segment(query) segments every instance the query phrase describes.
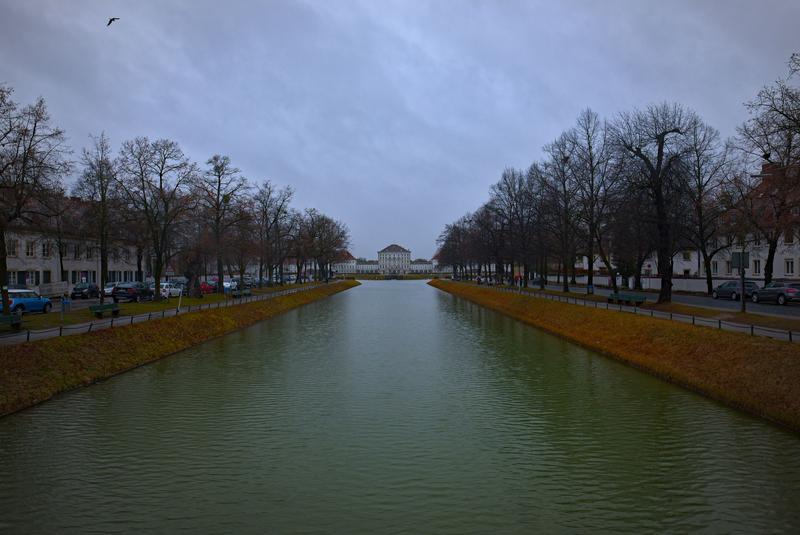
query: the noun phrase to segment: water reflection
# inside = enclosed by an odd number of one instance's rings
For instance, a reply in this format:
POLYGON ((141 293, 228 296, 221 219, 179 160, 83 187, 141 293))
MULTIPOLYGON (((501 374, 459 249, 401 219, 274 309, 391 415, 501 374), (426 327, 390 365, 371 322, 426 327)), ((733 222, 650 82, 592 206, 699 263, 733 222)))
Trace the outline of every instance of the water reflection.
POLYGON ((567 530, 644 531, 782 531, 799 526, 800 440, 792 435, 415 281, 373 282, 92 387, 72 393, 0 421, 0 527, 13 532, 161 532, 500 533, 567 530))

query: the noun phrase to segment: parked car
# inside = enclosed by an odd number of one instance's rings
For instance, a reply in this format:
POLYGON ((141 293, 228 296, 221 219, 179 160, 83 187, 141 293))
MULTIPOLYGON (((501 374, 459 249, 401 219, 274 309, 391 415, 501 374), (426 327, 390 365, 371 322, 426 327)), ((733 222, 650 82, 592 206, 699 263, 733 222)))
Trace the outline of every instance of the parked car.
POLYGON ((96 284, 90 283, 79 283, 75 285, 70 294, 70 298, 74 300, 77 299, 82 299, 99 298, 100 294, 100 289, 96 284))
POLYGON ((154 292, 145 284, 141 282, 128 282, 126 283, 120 283, 113 289, 112 297, 114 302, 124 301, 135 302, 153 298, 154 292))
POLYGON ((216 283, 212 282, 210 283, 205 281, 201 281, 203 282, 200 282, 200 289, 201 293, 206 294, 215 293, 217 288, 216 283))
POLYGON ((227 292, 238 289, 238 284, 235 280, 231 280, 229 281, 224 281, 223 284, 224 292, 227 292))
POLYGON ((754 303, 771 301, 780 305, 784 305, 791 301, 800 301, 800 283, 790 283, 774 281, 762 288, 752 294, 751 298, 754 303))
POLYGON ((162 297, 176 297, 182 294, 182 288, 170 282, 162 282, 160 285, 161 293, 162 297))
MULTIPOLYGON (((169 299, 169 291, 165 288, 159 286, 158 291, 159 294, 162 299, 169 299)), ((147 286, 154 296, 157 290, 155 282, 150 282, 147 286)))
POLYGON ((740 281, 728 281, 721 284, 712 290, 712 296, 714 299, 723 298, 729 298, 733 300, 738 300, 743 293, 746 298, 750 298, 754 292, 759 290, 758 286, 755 282, 749 281, 745 281, 744 286, 744 293, 742 290, 742 286, 740 281))
POLYGON ((115 288, 118 283, 114 282, 110 282, 105 284, 105 286, 103 290, 104 296, 108 297, 112 296, 114 288, 115 288))
POLYGON ((53 308, 50 299, 41 296, 33 290, 8 289, 9 307, 11 311, 18 314, 22 314, 30 312, 37 312, 48 313, 53 308))

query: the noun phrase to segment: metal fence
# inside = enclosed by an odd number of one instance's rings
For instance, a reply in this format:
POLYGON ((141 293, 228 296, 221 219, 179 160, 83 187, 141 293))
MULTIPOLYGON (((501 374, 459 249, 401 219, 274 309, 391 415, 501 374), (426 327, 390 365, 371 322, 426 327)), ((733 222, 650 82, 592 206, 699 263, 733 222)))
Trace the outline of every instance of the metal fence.
POLYGON ((26 329, 0 336, 0 344, 9 345, 30 341, 34 341, 63 336, 86 333, 105 329, 130 325, 174 316, 185 313, 213 309, 217 309, 270 299, 312 289, 324 285, 321 283, 263 294, 227 299, 223 301, 165 309, 136 315, 113 317, 72 325, 64 325, 47 329, 35 330, 26 329))
POLYGON ((628 305, 617 304, 554 294, 538 291, 505 286, 490 287, 497 290, 583 306, 593 308, 630 313, 689 324, 715 328, 721 330, 741 333, 792 342, 800 342, 800 332, 796 331, 770 328, 749 324, 736 323, 718 319, 668 312, 628 305))

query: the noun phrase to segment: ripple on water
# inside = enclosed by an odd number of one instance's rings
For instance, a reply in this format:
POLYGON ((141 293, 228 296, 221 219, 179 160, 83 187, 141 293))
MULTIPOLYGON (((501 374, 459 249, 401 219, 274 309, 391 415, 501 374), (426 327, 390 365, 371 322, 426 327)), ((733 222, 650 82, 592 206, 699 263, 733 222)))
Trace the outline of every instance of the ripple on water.
POLYGON ((706 531, 741 532, 792 531, 800 526, 800 441, 797 437, 417 282, 373 282, 88 388, 0 420, 0 528, 11 532, 372 533, 528 533, 532 531, 706 531))

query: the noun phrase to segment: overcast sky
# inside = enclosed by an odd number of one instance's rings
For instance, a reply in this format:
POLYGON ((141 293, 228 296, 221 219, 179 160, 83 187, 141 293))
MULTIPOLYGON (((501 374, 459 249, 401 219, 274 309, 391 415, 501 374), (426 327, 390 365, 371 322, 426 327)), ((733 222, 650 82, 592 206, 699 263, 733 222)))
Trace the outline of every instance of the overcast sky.
POLYGON ((589 106, 607 118, 624 109, 670 99, 688 105, 728 137, 746 116, 742 105, 762 85, 784 75, 789 54, 800 50, 800 1, 606 1, 599 2, 513 1, 324 1, 0 0, 0 81, 14 87, 16 101, 28 103, 41 94, 76 151, 87 143, 89 134, 105 130, 115 144, 138 135, 175 138, 190 157, 202 164, 214 153, 227 154, 251 181, 269 180, 296 189, 296 207, 315 207, 349 225, 354 255, 375 258, 377 250, 392 242, 410 248, 414 257, 431 257, 435 250, 435 240, 444 224, 479 206, 505 166, 526 167, 541 155, 541 147, 571 125, 581 109, 589 106), (106 28, 109 16, 121 18, 106 28))

